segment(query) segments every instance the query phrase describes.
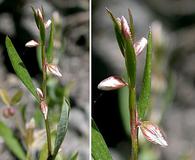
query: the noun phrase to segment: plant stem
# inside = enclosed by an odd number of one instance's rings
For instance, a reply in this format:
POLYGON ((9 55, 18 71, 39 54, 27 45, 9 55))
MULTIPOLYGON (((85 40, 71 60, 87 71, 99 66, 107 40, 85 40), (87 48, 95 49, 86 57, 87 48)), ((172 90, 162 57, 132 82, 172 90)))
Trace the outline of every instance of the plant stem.
POLYGON ((136 111, 137 113, 136 104, 136 93, 135 88, 131 88, 131 86, 129 86, 129 104, 130 120, 130 124, 131 132, 130 130, 131 136, 132 145, 131 160, 138 160, 138 138, 137 134, 138 136, 137 127, 137 118, 136 111))
MULTIPOLYGON (((42 89, 44 96, 44 100, 46 100, 47 93, 46 90, 47 79, 46 70, 46 64, 45 49, 45 45, 43 42, 41 45, 42 61, 42 68, 43 76, 42 85, 42 89)), ((51 139, 50 130, 48 118, 48 114, 46 118, 44 116, 45 122, 46 132, 47 136, 48 152, 48 156, 49 158, 52 154, 51 141, 51 139)))

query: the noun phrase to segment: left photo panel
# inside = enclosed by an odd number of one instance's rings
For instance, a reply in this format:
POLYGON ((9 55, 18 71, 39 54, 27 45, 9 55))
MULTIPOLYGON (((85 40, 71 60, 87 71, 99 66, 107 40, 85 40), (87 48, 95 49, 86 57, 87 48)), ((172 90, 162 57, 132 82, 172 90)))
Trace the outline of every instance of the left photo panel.
POLYGON ((83 160, 90 160, 89 151, 89 138, 90 140, 89 125, 90 109, 89 102, 89 72, 90 68, 89 61, 89 1, 85 0, 71 1, 72 0, 31 1, 21 0, 17 1, 3 0, 0 3, 0 160, 83 160))

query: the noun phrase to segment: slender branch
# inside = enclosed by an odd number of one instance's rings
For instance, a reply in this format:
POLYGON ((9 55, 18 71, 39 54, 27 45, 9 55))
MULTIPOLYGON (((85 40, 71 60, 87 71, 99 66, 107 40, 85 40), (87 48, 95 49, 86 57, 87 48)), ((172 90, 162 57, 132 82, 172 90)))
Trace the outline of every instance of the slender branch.
MULTIPOLYGON (((42 85, 42 89, 44 96, 44 100, 46 100, 47 93, 46 88, 47 81, 46 68, 46 64, 45 49, 45 45, 43 42, 41 45, 42 61, 42 68, 43 76, 42 85)), ((48 151, 48 156, 49 158, 52 154, 51 139, 50 130, 48 118, 48 114, 46 118, 47 119, 43 118, 45 119, 45 124, 47 137, 48 151)))

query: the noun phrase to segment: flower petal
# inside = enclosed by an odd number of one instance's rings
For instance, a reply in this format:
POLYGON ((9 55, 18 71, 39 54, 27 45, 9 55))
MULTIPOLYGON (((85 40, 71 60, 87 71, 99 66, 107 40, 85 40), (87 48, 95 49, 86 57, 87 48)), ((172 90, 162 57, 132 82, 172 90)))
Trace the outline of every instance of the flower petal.
POLYGON ((35 47, 39 45, 39 43, 33 40, 28 41, 25 45, 25 47, 29 47, 30 48, 35 47))
POLYGON ((123 15, 121 18, 121 24, 122 32, 125 37, 126 38, 130 38, 131 35, 129 26, 127 21, 123 15))
POLYGON ((45 119, 47 119, 48 109, 48 107, 45 101, 41 101, 40 106, 41 111, 43 114, 45 119))
POLYGON ((145 121, 141 122, 140 128, 145 138, 149 141, 155 144, 158 144, 163 147, 167 147, 168 145, 167 140, 166 142, 164 134, 161 130, 157 125, 152 123, 153 122, 148 121, 145 121))
POLYGON ((53 74, 59 77, 62 77, 62 75, 59 70, 57 66, 53 64, 47 64, 46 67, 47 71, 48 71, 53 74))
POLYGON ((49 26, 51 25, 51 20, 49 19, 48 21, 44 23, 46 29, 50 27, 49 26))
POLYGON ((127 83, 123 81, 120 77, 114 76, 110 76, 112 77, 109 77, 100 82, 98 86, 98 89, 107 91, 112 90, 118 89, 128 85, 127 83))
POLYGON ((40 88, 36 88, 36 91, 40 99, 43 99, 44 97, 42 90, 40 88))
POLYGON ((147 44, 147 39, 143 37, 142 36, 141 40, 140 40, 134 44, 134 48, 135 50, 136 56, 140 55, 140 54, 143 50, 147 44))

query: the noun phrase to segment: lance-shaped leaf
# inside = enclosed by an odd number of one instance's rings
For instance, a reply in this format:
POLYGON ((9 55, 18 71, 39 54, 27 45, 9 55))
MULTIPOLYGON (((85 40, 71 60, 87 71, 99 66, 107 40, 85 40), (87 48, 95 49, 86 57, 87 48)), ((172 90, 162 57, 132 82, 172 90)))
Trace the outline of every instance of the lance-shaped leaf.
POLYGON ((17 158, 21 160, 25 160, 26 159, 24 151, 23 151, 21 146, 17 139, 15 138, 13 133, 11 129, 10 129, 2 122, 0 122, 0 137, 2 137, 6 145, 9 149, 17 158))
POLYGON ((123 55, 124 57, 124 42, 121 30, 120 25, 116 18, 115 18, 110 10, 106 8, 106 9, 112 20, 114 27, 115 34, 119 47, 121 51, 121 52, 123 55))
POLYGON ((23 83, 26 87, 32 94, 37 100, 38 102, 39 100, 39 98, 36 92, 36 88, 34 86, 31 78, 23 62, 19 56, 10 39, 8 38, 10 37, 6 37, 6 46, 8 54, 9 57, 12 65, 16 73, 19 78, 23 83))
POLYGON ((103 138, 94 121, 92 119, 92 126, 91 130, 92 140, 92 156, 94 160, 112 160, 112 158, 108 148, 103 138))
POLYGON ((152 62, 152 32, 150 31, 149 30, 148 39, 147 49, 146 58, 144 72, 143 78, 143 82, 141 91, 138 102, 138 110, 139 118, 144 118, 145 115, 150 103, 151 86, 151 78, 152 62))
POLYGON ((131 39, 126 39, 126 37, 124 41, 125 45, 125 61, 127 72, 130 82, 130 86, 133 88, 135 87, 136 75, 136 56, 135 51, 133 46, 132 41, 131 39))
POLYGON ((16 104, 20 101, 23 95, 23 92, 20 90, 18 90, 11 99, 11 105, 15 105, 16 104))
POLYGON ((55 141, 55 145, 54 150, 52 157, 53 160, 54 160, 58 152, 63 141, 67 131, 68 125, 69 115, 70 107, 69 103, 65 98, 62 106, 61 114, 59 122, 57 129, 57 133, 55 141))
POLYGON ((78 160, 78 152, 74 153, 71 157, 70 160, 78 160))
POLYGON ((0 89, 0 96, 4 104, 8 106, 10 105, 10 98, 8 94, 7 90, 3 89, 0 89))
POLYGON ((49 42, 46 57, 47 55, 47 59, 48 63, 51 63, 53 58, 53 49, 54 39, 53 41, 54 37, 54 21, 52 17, 52 19, 51 26, 49 38, 49 42))
POLYGON ((129 10, 128 8, 129 18, 130 24, 130 28, 131 36, 134 43, 135 37, 135 32, 133 18, 131 12, 130 8, 129 10))

